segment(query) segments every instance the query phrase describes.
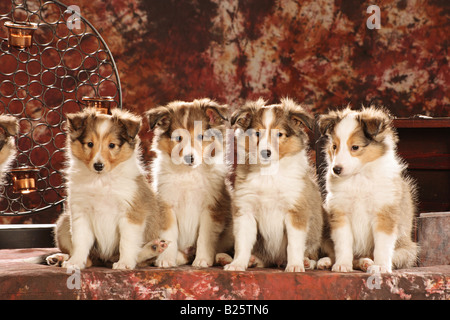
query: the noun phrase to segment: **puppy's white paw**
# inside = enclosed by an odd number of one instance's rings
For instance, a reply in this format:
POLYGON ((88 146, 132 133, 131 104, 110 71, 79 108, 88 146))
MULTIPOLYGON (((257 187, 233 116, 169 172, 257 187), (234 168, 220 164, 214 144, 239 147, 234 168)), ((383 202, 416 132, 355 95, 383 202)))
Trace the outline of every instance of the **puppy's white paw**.
POLYGON ((132 270, 135 268, 136 264, 135 262, 131 262, 121 261, 119 259, 119 261, 113 264, 112 269, 125 270, 132 270))
POLYGON ((374 264, 373 260, 369 258, 360 258, 358 261, 357 265, 359 269, 365 272, 374 264))
POLYGON ((372 265, 368 267, 367 272, 368 273, 373 273, 371 274, 378 273, 391 273, 392 271, 391 267, 380 265, 372 265))
POLYGON ((195 258, 195 259, 192 264, 193 267, 205 268, 210 267, 213 265, 213 262, 209 259, 195 258))
POLYGON ((176 267, 177 266, 176 261, 170 260, 163 259, 159 260, 156 260, 155 262, 155 266, 159 267, 164 268, 176 267))
POLYGON ((297 264, 292 265, 288 264, 285 269, 285 272, 305 272, 305 268, 303 264, 297 264))
POLYGON ((67 261, 71 257, 67 254, 61 253, 58 253, 48 256, 46 259, 47 264, 53 266, 61 266, 63 262, 67 261))
POLYGON ((217 253, 215 259, 216 264, 221 265, 219 266, 224 266, 232 262, 233 260, 233 258, 229 255, 226 253, 217 253))
POLYGON ((322 270, 331 269, 332 266, 332 262, 331 258, 327 257, 322 257, 324 258, 319 259, 317 263, 317 269, 318 269, 322 270))
POLYGON ((229 271, 245 271, 247 269, 247 265, 249 264, 245 264, 235 263, 233 262, 224 266, 224 270, 229 271))
POLYGON ((304 258, 304 264, 305 270, 314 270, 316 268, 317 262, 314 260, 308 258, 304 258))
POLYGON ((352 272, 353 270, 352 265, 342 264, 334 264, 331 270, 331 271, 336 272, 352 272))
POLYGON ((80 269, 80 270, 85 268, 86 266, 85 262, 79 261, 77 261, 73 259, 69 259, 68 261, 64 261, 62 264, 63 269, 64 268, 71 269, 80 269))

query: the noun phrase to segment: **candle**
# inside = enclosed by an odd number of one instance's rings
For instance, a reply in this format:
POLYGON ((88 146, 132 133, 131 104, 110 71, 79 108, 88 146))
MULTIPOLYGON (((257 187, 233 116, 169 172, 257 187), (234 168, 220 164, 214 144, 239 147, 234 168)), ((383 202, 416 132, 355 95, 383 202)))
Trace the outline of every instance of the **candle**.
POLYGON ((110 114, 110 108, 111 102, 115 101, 112 97, 94 98, 87 97, 83 97, 82 100, 86 103, 87 107, 95 107, 97 112, 103 114, 110 114))
POLYGON ((16 193, 29 194, 27 193, 35 192, 37 188, 36 187, 37 174, 39 170, 37 168, 23 167, 11 169, 11 173, 13 182, 13 192, 16 193))
POLYGON ((7 21, 3 24, 8 28, 9 34, 9 44, 12 46, 22 48, 30 47, 32 44, 32 37, 34 32, 37 28, 38 25, 35 23, 14 23, 11 21, 7 21))

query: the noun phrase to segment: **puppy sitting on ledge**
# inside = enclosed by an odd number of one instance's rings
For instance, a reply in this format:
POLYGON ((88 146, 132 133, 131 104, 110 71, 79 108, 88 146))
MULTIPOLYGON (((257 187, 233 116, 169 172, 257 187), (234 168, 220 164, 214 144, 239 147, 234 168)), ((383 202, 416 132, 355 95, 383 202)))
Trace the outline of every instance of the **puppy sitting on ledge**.
POLYGON ((111 115, 97 114, 95 109, 89 108, 81 112, 67 115, 68 138, 67 142, 68 168, 66 174, 68 195, 65 212, 58 219, 55 234, 56 242, 62 253, 47 257, 47 263, 52 264, 62 263, 62 267, 83 269, 90 266, 94 262, 113 263, 113 269, 133 269, 140 262, 159 255, 167 246, 166 242, 157 240, 161 231, 168 223, 168 217, 161 213, 155 196, 146 180, 146 173, 142 164, 138 133, 141 126, 141 118, 126 111, 114 109, 111 115))
POLYGON ((174 101, 165 106, 154 108, 147 112, 150 127, 155 133, 152 148, 157 154, 152 170, 154 189, 172 218, 170 228, 161 235, 171 242, 166 251, 158 257, 155 263, 160 267, 171 267, 191 263, 195 267, 208 267, 214 265, 216 253, 225 252, 232 248, 232 236, 230 227, 231 213, 231 201, 226 180, 229 168, 224 159, 225 153, 222 140, 225 136, 227 106, 219 104, 209 99, 198 99, 191 102, 174 101))
POLYGON ((266 105, 264 100, 260 99, 254 102, 248 102, 234 113, 231 120, 232 125, 237 127, 238 160, 233 197, 233 224, 235 240, 235 253, 233 261, 224 266, 224 270, 239 271, 246 270, 248 266, 268 267, 274 265, 285 265, 286 272, 303 272, 307 269, 314 269, 321 241, 323 219, 322 202, 314 171, 308 161, 308 138, 304 127, 311 127, 314 119, 299 105, 289 99, 282 99, 280 104, 266 105), (238 152, 244 150, 242 159, 238 152))
POLYGON ((417 245, 411 240, 415 210, 415 187, 412 181, 406 174, 406 165, 396 154, 396 144, 398 140, 391 118, 387 111, 381 108, 370 107, 355 111, 348 108, 341 111, 332 111, 320 117, 319 126, 322 135, 328 136, 325 150, 328 166, 326 181, 327 196, 325 203, 331 229, 331 237, 334 244, 334 254, 319 261, 318 268, 332 267, 332 271, 349 272, 356 268, 372 273, 391 272, 392 268, 408 268, 415 264, 418 250, 417 245))

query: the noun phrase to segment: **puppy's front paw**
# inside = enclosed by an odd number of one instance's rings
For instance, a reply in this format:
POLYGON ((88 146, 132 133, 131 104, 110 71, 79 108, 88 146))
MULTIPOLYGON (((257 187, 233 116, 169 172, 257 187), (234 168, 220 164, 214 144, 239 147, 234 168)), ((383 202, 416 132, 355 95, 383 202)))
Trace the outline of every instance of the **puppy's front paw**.
POLYGON ((66 261, 70 258, 68 254, 61 253, 57 253, 49 256, 46 259, 47 264, 53 266, 60 266, 66 261))
POLYGON ((303 264, 292 264, 294 265, 288 264, 285 269, 285 272, 305 272, 305 268, 303 264))
POLYGON ((360 258, 357 262, 357 266, 355 267, 365 272, 374 264, 373 260, 369 258, 360 258))
POLYGON ((176 261, 170 260, 163 259, 159 260, 156 260, 155 262, 155 266, 159 267, 164 268, 176 267, 177 266, 176 261))
POLYGON ((304 264, 305 270, 314 270, 316 268, 317 262, 314 260, 308 258, 304 258, 304 264))
POLYGON ((392 271, 392 269, 390 267, 381 265, 372 265, 368 267, 367 272, 368 273, 374 274, 375 273, 391 273, 392 271))
POLYGON ((233 258, 229 255, 226 253, 217 253, 215 259, 215 263, 221 266, 224 266, 232 262, 233 260, 233 258))
POLYGON ((331 258, 327 257, 322 257, 324 258, 319 259, 317 263, 317 269, 318 269, 322 270, 331 269, 332 266, 332 262, 331 258))
POLYGON ((85 262, 79 261, 77 261, 73 259, 69 259, 68 261, 64 261, 62 264, 63 269, 64 268, 71 269, 84 269, 86 265, 85 262))
POLYGON ((131 262, 121 261, 119 259, 119 261, 113 264, 112 269, 125 270, 132 270, 135 268, 136 264, 135 262, 131 262))
POLYGON ((331 270, 331 271, 336 272, 352 272, 353 270, 352 265, 342 264, 336 264, 338 263, 334 264, 331 270))
POLYGON ((214 264, 213 263, 212 259, 206 259, 198 258, 196 257, 192 264, 193 267, 205 268, 210 267, 214 264))
POLYGON ((224 270, 229 271, 245 271, 247 269, 247 265, 249 264, 242 264, 234 262, 231 263, 224 266, 224 270))

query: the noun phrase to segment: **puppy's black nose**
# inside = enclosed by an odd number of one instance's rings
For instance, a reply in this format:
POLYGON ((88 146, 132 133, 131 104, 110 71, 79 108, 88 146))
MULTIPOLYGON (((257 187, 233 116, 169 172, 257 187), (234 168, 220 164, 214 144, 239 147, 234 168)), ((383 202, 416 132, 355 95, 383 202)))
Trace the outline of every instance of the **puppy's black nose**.
POLYGON ((342 167, 340 166, 337 166, 333 167, 333 172, 337 175, 339 175, 342 171, 342 167))
POLYGON ((269 159, 271 156, 271 151, 267 149, 266 150, 262 150, 260 153, 262 158, 265 159, 269 159))
POLYGON ((93 164, 95 170, 99 172, 103 170, 104 168, 104 164, 99 162, 95 163, 94 162, 94 166, 93 164))
POLYGON ((193 164, 194 160, 194 156, 191 154, 189 155, 184 156, 184 160, 186 164, 193 164))

